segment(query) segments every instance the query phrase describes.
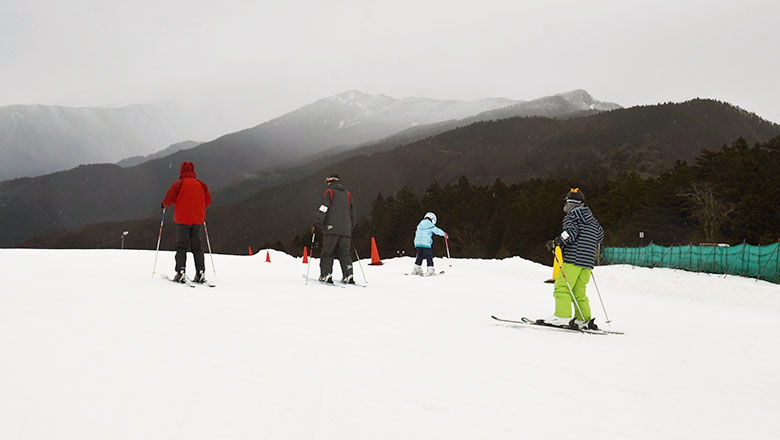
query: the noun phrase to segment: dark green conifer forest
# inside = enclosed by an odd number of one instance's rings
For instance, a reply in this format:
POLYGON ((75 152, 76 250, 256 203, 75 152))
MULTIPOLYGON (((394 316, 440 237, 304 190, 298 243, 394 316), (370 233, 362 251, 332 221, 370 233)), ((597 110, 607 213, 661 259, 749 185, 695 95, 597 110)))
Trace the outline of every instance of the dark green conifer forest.
MULTIPOLYGON (((438 217, 437 225, 450 234, 449 243, 452 256, 460 258, 499 258, 517 255, 548 264, 550 259, 543 243, 558 234, 563 214, 563 198, 570 187, 580 187, 586 196, 586 203, 605 228, 605 246, 640 246, 639 231, 644 232, 644 244, 674 245, 694 243, 766 244, 778 242, 780 233, 780 136, 751 147, 741 138, 717 151, 702 151, 693 164, 679 163, 656 178, 642 178, 635 173, 623 174, 611 179, 587 178, 583 180, 569 180, 564 178, 538 179, 508 184, 499 180, 488 186, 473 185, 463 176, 457 184, 442 186, 432 181, 424 193, 416 194, 404 188, 387 197, 379 195, 373 200, 370 215, 360 220, 353 234, 355 248, 368 252, 371 236, 376 238, 381 256, 414 255, 413 238, 416 225, 427 211, 434 211, 438 217)), ((301 234, 288 246, 291 253, 298 254, 310 240, 310 234, 301 234)), ((446 256, 443 238, 434 239, 434 256, 446 256)))

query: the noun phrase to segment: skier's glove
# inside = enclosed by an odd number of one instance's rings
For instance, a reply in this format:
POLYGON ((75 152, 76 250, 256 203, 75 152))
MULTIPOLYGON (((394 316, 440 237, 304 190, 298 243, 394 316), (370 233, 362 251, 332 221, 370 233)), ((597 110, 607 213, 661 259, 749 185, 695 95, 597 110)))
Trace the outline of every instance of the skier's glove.
POLYGON ((547 241, 546 243, 546 247, 548 251, 553 252, 556 247, 561 245, 560 237, 556 237, 555 239, 547 241))
POLYGON ((165 209, 165 205, 161 202, 161 209, 165 209))

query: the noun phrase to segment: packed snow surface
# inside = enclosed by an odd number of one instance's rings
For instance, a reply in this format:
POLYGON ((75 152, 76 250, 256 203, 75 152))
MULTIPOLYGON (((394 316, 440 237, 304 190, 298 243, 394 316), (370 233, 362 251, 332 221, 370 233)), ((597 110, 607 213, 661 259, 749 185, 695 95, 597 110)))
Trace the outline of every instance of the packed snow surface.
MULTIPOLYGON (((265 250, 252 257, 214 255, 215 275, 207 255, 209 278, 218 286, 189 288, 160 279, 160 274, 173 272, 173 253, 161 251, 153 277, 154 251, 5 250, 0 250, 0 354, 0 439, 18 439, 738 439, 776 439, 780 430, 780 343, 780 286, 750 279, 625 266, 599 267, 593 272, 613 328, 625 331, 624 335, 589 335, 502 324, 489 317, 546 317, 553 311, 552 286, 541 282, 551 276, 551 268, 516 258, 502 260, 436 259, 437 268, 447 273, 434 277, 403 276, 413 266, 410 258, 391 259, 376 267, 361 261, 369 287, 334 288, 303 280, 307 266, 298 258, 270 250, 271 263, 265 263, 265 250)), ((587 288, 597 323, 609 328, 593 281, 587 288)), ((311 276, 319 275, 318 260, 311 261, 311 276)), ((361 266, 355 264, 356 277, 362 282, 361 266)))

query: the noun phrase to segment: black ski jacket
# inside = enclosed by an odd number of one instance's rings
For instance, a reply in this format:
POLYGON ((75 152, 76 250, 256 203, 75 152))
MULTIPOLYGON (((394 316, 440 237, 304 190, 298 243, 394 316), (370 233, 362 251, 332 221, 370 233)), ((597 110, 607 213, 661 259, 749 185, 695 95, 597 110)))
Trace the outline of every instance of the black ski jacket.
POLYGON ((315 222, 315 226, 322 228, 325 235, 339 235, 351 237, 351 232, 356 223, 356 217, 351 198, 351 194, 341 182, 337 182, 330 185, 323 195, 322 200, 315 222))

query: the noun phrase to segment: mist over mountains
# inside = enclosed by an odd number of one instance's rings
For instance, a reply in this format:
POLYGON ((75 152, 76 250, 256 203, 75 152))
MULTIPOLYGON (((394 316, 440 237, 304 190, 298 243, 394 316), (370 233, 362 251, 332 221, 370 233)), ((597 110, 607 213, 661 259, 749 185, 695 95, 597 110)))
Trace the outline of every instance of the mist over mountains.
MULTIPOLYGON (((464 102, 416 98, 395 99, 382 95, 369 95, 355 90, 320 100, 257 126, 222 136, 214 140, 189 148, 192 144, 179 144, 169 148, 176 151, 158 158, 166 152, 129 160, 144 162, 126 168, 108 164, 82 165, 73 169, 42 176, 0 182, 0 201, 4 210, 3 223, 8 227, 0 233, 0 246, 9 246, 40 233, 98 222, 143 217, 155 210, 161 194, 170 182, 178 177, 178 165, 185 160, 194 162, 199 176, 208 182, 214 192, 245 182, 242 188, 225 192, 224 201, 238 200, 262 187, 297 179, 310 173, 314 165, 341 160, 359 145, 375 145, 383 138, 385 142, 374 148, 387 149, 493 116, 488 112, 511 105, 517 114, 528 115, 528 111, 521 102, 498 98, 464 102), (462 116, 467 119, 450 119, 462 116)), ((530 100, 531 107, 544 109, 545 115, 570 116, 573 112, 592 106, 594 101, 585 91, 530 100)), ((76 133, 78 124, 68 128, 76 133)))
MULTIPOLYGON (((119 108, 79 108, 39 105, 17 105, 0 107, 0 181, 21 177, 32 177, 69 169, 79 165, 102 163, 117 163, 126 167, 171 154, 180 149, 193 147, 193 142, 214 139, 234 131, 224 131, 237 124, 228 120, 244 120, 225 108, 205 105, 190 108, 182 104, 159 104, 136 105, 119 108)), ((397 99, 384 95, 371 95, 354 90, 316 101, 265 123, 247 125, 249 142, 259 139, 274 149, 284 150, 279 162, 270 161, 268 165, 274 167, 287 160, 295 160, 336 147, 343 149, 389 136, 405 129, 451 120, 458 120, 490 111, 506 110, 487 117, 505 117, 523 114, 515 107, 532 105, 533 101, 527 103, 503 98, 488 98, 471 101, 440 100, 416 97, 397 99)), ((551 105, 529 109, 526 114, 554 117, 593 105, 593 100, 584 90, 557 95, 570 108, 563 110, 551 105)), ((240 134, 233 138, 236 144, 243 142, 240 134)), ((249 173, 258 165, 251 161, 249 173)))
POLYGON ((167 148, 145 156, 135 156, 124 159, 116 163, 118 165, 122 167, 129 167, 136 166, 154 159, 165 157, 182 150, 190 149, 196 147, 203 142, 191 141, 185 141, 177 143, 171 145, 167 148))
POLYGON ((146 156, 181 141, 212 139, 219 133, 214 129, 222 124, 216 116, 199 110, 196 114, 173 104, 150 104, 113 108, 78 108, 42 105, 16 105, 0 107, 0 180, 36 176, 69 169, 82 164, 101 163, 113 163, 134 156, 146 156))
MULTIPOLYGON (((228 185, 207 167, 210 160, 195 163, 198 175, 211 185, 217 181, 222 187, 213 187, 215 206, 209 209, 209 228, 221 237, 215 248, 222 252, 241 252, 247 242, 264 243, 290 239, 311 224, 311 211, 321 197, 323 173, 339 172, 353 192, 360 215, 366 215, 376 194, 392 195, 404 186, 419 192, 434 182, 449 184, 464 176, 476 184, 491 184, 497 177, 509 183, 526 179, 565 176, 569 178, 607 179, 622 173, 635 172, 648 176, 658 175, 680 160, 690 160, 704 149, 715 149, 742 136, 749 143, 765 140, 780 134, 779 126, 728 104, 710 100, 695 100, 683 103, 647 106, 601 112, 594 109, 560 118, 520 117, 475 122, 399 145, 387 139, 290 168, 278 168, 264 179, 244 180, 228 185)), ((159 201, 170 182, 176 179, 180 160, 190 160, 192 153, 209 145, 205 145, 127 169, 102 165, 75 169, 80 175, 61 174, 51 181, 32 180, 41 187, 34 193, 58 196, 31 204, 24 188, 6 186, 17 181, 0 183, 0 201, 12 216, 0 226, 1 231, 21 231, 29 237, 49 231, 108 220, 130 219, 132 209, 149 216, 149 220, 106 223, 40 236, 24 246, 65 247, 114 247, 116 228, 133 229, 135 237, 126 245, 145 248, 156 239, 155 220, 159 225, 159 201), (71 185, 80 185, 76 191, 66 189, 71 185)), ((20 236, 0 235, 6 246, 21 241, 20 236)), ((449 123, 431 124, 441 130, 449 123)))

